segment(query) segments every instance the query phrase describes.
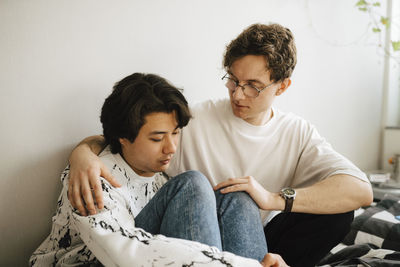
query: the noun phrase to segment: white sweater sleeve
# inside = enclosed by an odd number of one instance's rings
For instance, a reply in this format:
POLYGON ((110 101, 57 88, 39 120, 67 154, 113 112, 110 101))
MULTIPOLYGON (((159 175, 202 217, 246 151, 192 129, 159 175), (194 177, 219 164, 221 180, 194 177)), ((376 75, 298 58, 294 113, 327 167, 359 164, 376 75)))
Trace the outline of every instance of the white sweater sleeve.
POLYGON ((112 187, 104 180, 102 180, 104 195, 105 208, 96 215, 84 217, 74 213, 72 215, 72 221, 80 236, 80 237, 99 261, 106 266, 262 266, 256 260, 240 257, 228 252, 221 252, 217 248, 208 246, 197 242, 173 238, 169 238, 161 235, 152 235, 139 228, 136 228, 133 217, 126 206, 124 199, 118 190, 112 187))

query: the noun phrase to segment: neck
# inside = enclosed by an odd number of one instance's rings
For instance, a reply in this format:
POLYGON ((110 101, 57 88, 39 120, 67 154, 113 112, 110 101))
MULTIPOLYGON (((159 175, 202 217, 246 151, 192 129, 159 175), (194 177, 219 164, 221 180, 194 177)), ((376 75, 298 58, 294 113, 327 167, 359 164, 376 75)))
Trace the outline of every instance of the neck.
POLYGON ((127 159, 124 155, 124 152, 120 153, 120 154, 123 159, 128 165, 138 176, 145 177, 152 177, 156 174, 154 172, 142 170, 138 168, 135 167, 135 164, 134 164, 128 160, 127 159))
POLYGON ((269 108, 269 109, 261 114, 256 118, 245 120, 246 121, 251 124, 257 126, 265 125, 266 124, 270 121, 273 116, 273 113, 272 108, 269 108))

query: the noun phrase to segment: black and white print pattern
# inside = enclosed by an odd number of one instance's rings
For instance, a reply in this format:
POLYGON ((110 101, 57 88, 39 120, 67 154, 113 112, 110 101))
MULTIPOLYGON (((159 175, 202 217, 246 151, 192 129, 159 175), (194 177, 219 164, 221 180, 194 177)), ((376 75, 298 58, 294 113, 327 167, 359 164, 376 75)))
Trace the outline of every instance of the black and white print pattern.
POLYGON ((80 265, 91 266, 103 265, 108 266, 261 266, 257 261, 240 257, 227 252, 221 252, 217 248, 211 247, 192 241, 170 238, 160 235, 153 235, 135 227, 134 218, 167 180, 160 172, 151 178, 138 176, 123 159, 119 154, 112 154, 108 148, 100 154, 102 160, 108 168, 112 170, 112 175, 122 184, 122 188, 114 188, 105 180, 101 178, 105 208, 97 211, 97 214, 85 217, 79 215, 70 204, 67 197, 69 167, 65 169, 61 176, 63 188, 57 204, 56 212, 52 219, 52 226, 51 233, 33 254, 30 259, 30 266, 76 266, 80 265))
POLYGON ((400 198, 390 195, 386 195, 377 205, 364 209, 358 211, 351 227, 350 231, 341 244, 332 249, 330 253, 320 262, 320 266, 400 266, 400 221, 398 216, 400 216, 400 198))

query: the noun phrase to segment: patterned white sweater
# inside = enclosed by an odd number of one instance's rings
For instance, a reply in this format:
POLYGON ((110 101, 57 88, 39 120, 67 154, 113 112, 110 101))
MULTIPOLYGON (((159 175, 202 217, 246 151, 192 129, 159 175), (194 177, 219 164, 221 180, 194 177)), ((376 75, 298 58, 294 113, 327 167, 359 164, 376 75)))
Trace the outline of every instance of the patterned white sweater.
POLYGON ((69 167, 65 169, 61 176, 63 187, 57 205, 56 213, 52 219, 52 229, 50 234, 33 254, 30 259, 30 266, 77 266, 81 265, 90 266, 100 265, 111 266, 261 266, 257 261, 237 256, 228 252, 222 252, 215 248, 197 242, 173 238, 169 238, 162 235, 153 235, 135 227, 134 218, 167 180, 160 172, 151 178, 138 176, 123 159, 119 154, 112 154, 107 147, 101 154, 101 159, 112 172, 113 176, 123 185, 119 188, 114 188, 105 180, 101 179, 103 191, 105 208, 97 211, 97 214, 85 217, 79 215, 73 208, 67 198, 69 167))

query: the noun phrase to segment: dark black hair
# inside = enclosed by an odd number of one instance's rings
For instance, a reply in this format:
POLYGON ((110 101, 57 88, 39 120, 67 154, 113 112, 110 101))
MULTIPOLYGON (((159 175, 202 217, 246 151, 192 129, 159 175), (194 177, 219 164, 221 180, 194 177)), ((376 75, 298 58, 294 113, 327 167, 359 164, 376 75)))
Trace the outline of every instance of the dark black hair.
POLYGON ((151 113, 158 112, 170 113, 175 112, 178 128, 182 128, 187 125, 191 117, 187 101, 179 89, 172 85, 165 79, 157 75, 153 74, 134 73, 118 82, 114 85, 112 94, 107 97, 103 105, 100 118, 106 143, 110 145, 112 153, 122 153, 119 138, 125 138, 132 142, 135 140, 141 128, 145 123, 145 116, 151 113))

